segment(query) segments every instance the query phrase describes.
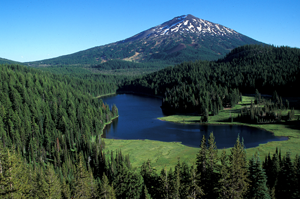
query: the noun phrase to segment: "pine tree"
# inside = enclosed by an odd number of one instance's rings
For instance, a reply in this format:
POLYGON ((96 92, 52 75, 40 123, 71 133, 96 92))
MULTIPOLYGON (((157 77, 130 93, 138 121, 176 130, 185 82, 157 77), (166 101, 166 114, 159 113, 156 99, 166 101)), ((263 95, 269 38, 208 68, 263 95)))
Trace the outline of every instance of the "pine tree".
POLYGON ((276 148, 276 153, 274 153, 272 159, 268 160, 268 167, 265 167, 266 172, 267 176, 267 186, 268 186, 272 197, 274 196, 275 198, 275 187, 277 183, 278 179, 278 175, 280 171, 281 167, 280 166, 280 157, 278 153, 278 151, 276 148))
POLYGON ((168 178, 168 173, 166 169, 167 168, 165 168, 161 170, 160 177, 160 190, 161 196, 159 197, 164 198, 169 198, 170 192, 170 180, 168 178))
POLYGON ((174 198, 179 199, 180 197, 180 189, 181 185, 180 181, 181 177, 180 173, 181 167, 180 160, 178 157, 178 162, 175 168, 175 175, 176 175, 174 180, 176 181, 174 182, 175 188, 175 193, 174 198))
POLYGON ((159 181, 159 177, 156 172, 156 169, 151 166, 151 164, 150 160, 147 160, 147 162, 144 162, 141 167, 141 174, 144 180, 144 183, 147 188, 147 190, 152 197, 155 198, 159 197, 159 187, 157 184, 159 181))
POLYGON ((207 149, 207 147, 205 135, 204 137, 204 134, 201 142, 200 149, 197 155, 196 160, 197 171, 197 175, 201 175, 201 181, 198 182, 201 184, 197 185, 202 188, 204 193, 206 194, 208 183, 207 178, 208 174, 206 173, 210 172, 208 170, 207 149))
POLYGON ((70 199, 71 197, 71 192, 69 184, 67 184, 66 179, 67 178, 63 178, 62 180, 61 187, 61 194, 63 199, 70 199))
POLYGON ((107 199, 112 199, 116 198, 115 193, 112 186, 109 185, 109 182, 107 177, 104 172, 103 174, 102 181, 100 191, 100 198, 107 199))
POLYGON ((146 186, 145 185, 144 191, 145 199, 152 199, 151 195, 149 194, 146 186))
POLYGON ((31 188, 32 188, 29 182, 28 170, 22 160, 21 156, 14 151, 10 152, 9 150, 2 148, 2 144, 0 144, 0 185, 2 188, 0 192, 4 199, 5 198, 28 198, 30 195, 31 188))
POLYGON ((300 193, 300 158, 298 154, 297 154, 294 161, 294 166, 295 182, 294 180, 295 186, 294 184, 295 188, 295 195, 299 195, 300 193))
POLYGON ((127 168, 121 160, 119 160, 120 163, 117 175, 114 179, 113 184, 115 186, 117 197, 130 198, 138 198, 141 196, 143 189, 142 191, 143 185, 142 180, 142 176, 127 168))
POLYGON ((218 151, 215 140, 215 138, 212 131, 208 140, 207 159, 207 169, 208 171, 206 176, 207 180, 206 192, 206 197, 211 198, 216 198, 218 194, 215 189, 218 185, 218 174, 216 173, 215 172, 217 168, 218 156, 217 157, 218 151))
POLYGON ((201 177, 201 173, 197 174, 195 165, 192 165, 190 170, 191 176, 190 180, 191 182, 188 189, 189 193, 187 197, 187 198, 192 199, 200 198, 204 193, 202 188, 198 186, 200 183, 201 177))
POLYGON ((295 176, 293 166, 290 158, 290 154, 288 152, 283 160, 283 162, 282 167, 279 173, 278 178, 277 185, 276 183, 275 190, 276 198, 296 198, 299 196, 294 195, 295 191, 296 191, 295 182, 295 176))
POLYGON ((229 157, 229 165, 230 163, 229 172, 229 185, 230 189, 229 190, 229 194, 234 198, 242 198, 243 196, 246 192, 248 188, 248 178, 247 180, 248 170, 246 158, 246 154, 243 143, 240 142, 239 135, 238 137, 235 146, 231 149, 231 153, 229 157))
POLYGON ((45 193, 46 198, 61 198, 61 185, 59 181, 58 177, 54 170, 53 165, 48 165, 46 170, 44 174, 44 176, 46 184, 46 189, 42 191, 45 193))
POLYGON ((260 161, 259 154, 256 154, 249 162, 249 174, 248 179, 250 180, 248 192, 247 190, 247 198, 262 198, 267 199, 271 198, 269 194, 269 191, 266 184, 267 180, 267 178, 264 169, 263 169, 260 161))
POLYGON ((79 160, 76 168, 74 185, 72 190, 72 194, 74 198, 90 198, 90 196, 91 196, 89 183, 90 177, 84 166, 83 158, 82 155, 79 155, 79 160))
POLYGON ((230 169, 229 160, 228 162, 228 157, 226 154, 225 150, 223 150, 220 159, 221 164, 219 168, 220 177, 218 182, 219 188, 218 186, 219 194, 219 198, 231 198, 230 191, 230 172, 229 174, 230 169))
POLYGON ((217 153, 217 149, 213 134, 214 133, 211 133, 208 141, 208 145, 206 142, 205 136, 203 135, 199 152, 197 155, 196 163, 197 167, 197 175, 201 175, 201 180, 199 185, 203 190, 205 194, 205 198, 213 198, 217 197, 217 192, 216 194, 215 187, 217 186, 218 182, 218 176, 215 172, 216 168, 216 164, 218 160, 217 153))

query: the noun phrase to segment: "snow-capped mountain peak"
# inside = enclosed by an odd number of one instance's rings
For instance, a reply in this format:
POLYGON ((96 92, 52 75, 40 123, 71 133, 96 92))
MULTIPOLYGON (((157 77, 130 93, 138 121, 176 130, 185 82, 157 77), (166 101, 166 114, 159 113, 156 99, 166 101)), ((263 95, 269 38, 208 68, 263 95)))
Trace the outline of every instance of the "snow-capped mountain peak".
POLYGON ((223 35, 234 34, 238 33, 233 30, 218 24, 213 23, 206 20, 201 19, 197 18, 192 15, 188 14, 190 15, 185 15, 178 17, 176 17, 173 19, 160 25, 153 28, 155 34, 164 35, 179 32, 179 33, 188 32, 203 34, 207 33, 213 35, 223 35))
POLYGON ((123 41, 132 41, 137 39, 162 36, 165 35, 191 33, 195 33, 199 35, 208 35, 206 34, 213 36, 227 36, 235 34, 239 34, 237 32, 231 29, 226 27, 219 24, 213 23, 209 21, 195 17, 193 15, 187 14, 189 15, 184 15, 177 17, 174 18, 162 24, 149 29, 123 41))

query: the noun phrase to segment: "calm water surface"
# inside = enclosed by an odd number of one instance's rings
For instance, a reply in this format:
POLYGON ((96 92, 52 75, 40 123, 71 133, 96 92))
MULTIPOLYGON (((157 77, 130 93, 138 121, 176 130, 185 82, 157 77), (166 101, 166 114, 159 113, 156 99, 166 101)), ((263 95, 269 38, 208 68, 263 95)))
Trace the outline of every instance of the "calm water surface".
POLYGON ((203 134, 208 138, 212 131, 214 134, 216 143, 218 148, 224 148, 233 147, 236 141, 238 134, 243 137, 246 148, 255 147, 262 143, 266 143, 272 141, 286 140, 286 137, 276 137, 271 133, 260 129, 239 125, 198 125, 200 124, 187 125, 161 121, 156 118, 164 116, 160 107, 161 105, 161 99, 128 94, 121 94, 117 95, 100 98, 106 103, 112 106, 114 103, 118 107, 119 113, 119 119, 114 120, 112 124, 107 126, 104 130, 103 137, 117 139, 143 139, 156 140, 170 142, 180 142, 183 144, 188 146, 199 147, 203 134))

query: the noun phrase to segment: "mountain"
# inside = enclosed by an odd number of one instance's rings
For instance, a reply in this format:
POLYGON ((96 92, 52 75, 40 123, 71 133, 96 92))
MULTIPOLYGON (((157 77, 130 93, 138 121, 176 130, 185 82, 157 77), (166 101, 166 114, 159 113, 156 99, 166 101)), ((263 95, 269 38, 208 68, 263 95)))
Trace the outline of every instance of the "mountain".
POLYGON ((26 63, 32 66, 42 66, 57 65, 88 66, 100 64, 109 60, 118 59, 129 61, 142 62, 175 63, 179 63, 184 61, 203 60, 215 60, 223 57, 233 49, 239 46, 250 44, 263 44, 257 41, 235 31, 222 25, 210 22, 206 20, 200 19, 191 15, 183 15, 151 28, 124 40, 109 44, 92 48, 72 54, 50 59, 26 63))
POLYGON ((4 58, 0 58, 0 64, 20 64, 22 63, 18 62, 10 60, 4 58))

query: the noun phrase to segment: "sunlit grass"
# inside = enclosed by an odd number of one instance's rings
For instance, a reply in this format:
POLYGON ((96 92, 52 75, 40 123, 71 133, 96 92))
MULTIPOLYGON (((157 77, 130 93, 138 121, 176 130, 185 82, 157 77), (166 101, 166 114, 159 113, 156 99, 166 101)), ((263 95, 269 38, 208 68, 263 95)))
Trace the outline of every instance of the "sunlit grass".
MULTIPOLYGON (((177 164, 178 158, 182 161, 192 164, 195 162, 196 155, 199 150, 199 148, 185 146, 180 143, 145 140, 124 140, 104 139, 106 144, 105 151, 109 157, 111 150, 115 151, 121 149, 123 154, 129 154, 133 167, 140 167, 142 163, 150 159, 154 167, 159 171, 165 167, 170 168, 177 164)), ((273 154, 277 146, 283 153, 290 152, 293 159, 296 154, 300 152, 300 129, 296 125, 286 124, 245 124, 236 122, 230 123, 230 116, 235 117, 239 114, 239 110, 245 106, 250 106, 251 100, 254 101, 254 97, 248 96, 243 96, 243 101, 231 109, 222 110, 217 116, 209 116, 209 120, 208 124, 218 124, 241 125, 245 125, 264 129, 271 132, 276 136, 285 136, 290 138, 286 141, 275 141, 264 144, 260 144, 258 147, 246 149, 247 157, 249 159, 258 151, 262 159, 269 153, 273 154)), ((190 124, 199 123, 200 119, 200 116, 181 115, 174 115, 170 116, 159 118, 157 118, 164 121, 190 124)), ((300 115, 300 111, 295 109, 296 118, 300 115)), ((228 153, 230 153, 230 148, 224 150, 228 153)), ((288 110, 281 112, 285 115, 288 110)), ((219 150, 219 156, 220 154, 222 150, 219 150)))

